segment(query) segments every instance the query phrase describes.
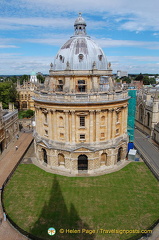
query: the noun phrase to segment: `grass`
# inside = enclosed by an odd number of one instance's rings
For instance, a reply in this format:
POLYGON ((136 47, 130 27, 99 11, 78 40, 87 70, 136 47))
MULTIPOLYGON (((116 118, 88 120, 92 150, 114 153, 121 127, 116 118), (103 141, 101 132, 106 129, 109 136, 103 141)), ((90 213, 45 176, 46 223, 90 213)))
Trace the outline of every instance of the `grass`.
POLYGON ((106 234, 96 233, 100 229, 124 229, 133 230, 145 229, 151 225, 159 216, 159 184, 144 163, 131 163, 120 171, 102 176, 95 177, 79 178, 72 177, 72 178, 51 174, 46 172, 31 164, 25 165, 23 164, 18 167, 14 175, 5 189, 4 196, 4 204, 7 212, 12 219, 23 229, 37 236, 47 239, 57 239, 71 240, 75 239, 86 240, 101 240, 106 239, 110 240, 125 239, 132 236, 132 234, 106 234), (66 233, 66 229, 79 229, 96 230, 94 234, 66 233), (55 236, 48 236, 47 231, 49 227, 54 227, 57 232, 55 236), (58 233, 61 228, 65 230, 65 233, 58 233))

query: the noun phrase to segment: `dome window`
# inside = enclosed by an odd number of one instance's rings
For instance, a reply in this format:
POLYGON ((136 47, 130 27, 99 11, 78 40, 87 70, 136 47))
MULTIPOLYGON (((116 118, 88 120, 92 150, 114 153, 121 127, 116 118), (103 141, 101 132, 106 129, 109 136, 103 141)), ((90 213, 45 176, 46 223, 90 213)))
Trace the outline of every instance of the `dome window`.
POLYGON ((78 58, 79 56, 79 61, 82 61, 84 57, 84 55, 83 54, 79 54, 78 58))
POLYGON ((99 60, 102 61, 102 59, 103 55, 98 55, 99 60))
POLYGON ((87 85, 85 81, 86 80, 78 80, 77 91, 80 92, 86 92, 87 85))
POLYGON ((59 55, 59 58, 62 63, 64 63, 64 57, 61 55, 59 55))
POLYGON ((63 92, 63 80, 58 80, 57 89, 57 91, 61 92, 62 90, 63 92))

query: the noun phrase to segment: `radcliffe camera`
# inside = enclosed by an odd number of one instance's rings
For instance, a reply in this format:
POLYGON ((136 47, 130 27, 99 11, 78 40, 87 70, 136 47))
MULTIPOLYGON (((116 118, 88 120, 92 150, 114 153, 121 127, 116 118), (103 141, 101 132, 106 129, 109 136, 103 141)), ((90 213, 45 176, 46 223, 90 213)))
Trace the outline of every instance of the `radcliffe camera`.
POLYGON ((14 240, 18 239, 43 240, 135 240, 140 239, 155 240, 159 239, 159 183, 159 109, 158 36, 158 27, 153 19, 158 17, 157 7, 152 3, 140 4, 136 1, 128 5, 121 0, 115 5, 111 2, 82 2, 74 3, 43 1, 21 1, 16 2, 12 0, 6 3, 2 2, 1 36, 0 93, 0 185, 1 197, 0 220, 0 240, 14 240))

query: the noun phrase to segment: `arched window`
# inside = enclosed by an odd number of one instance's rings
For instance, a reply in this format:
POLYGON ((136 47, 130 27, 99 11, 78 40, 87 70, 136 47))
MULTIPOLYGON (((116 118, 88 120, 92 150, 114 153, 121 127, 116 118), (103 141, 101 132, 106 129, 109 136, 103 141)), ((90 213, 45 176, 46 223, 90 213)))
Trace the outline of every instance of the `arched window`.
POLYGON ((102 153, 101 156, 101 166, 106 165, 107 166, 108 165, 107 160, 107 154, 106 153, 102 153))
POLYGON ((44 113, 44 120, 46 124, 48 121, 47 117, 47 113, 44 113))
POLYGON ((143 106, 141 104, 139 107, 139 119, 142 123, 143 122, 144 112, 143 106))
POLYGON ((102 116, 101 119, 101 125, 105 125, 105 116, 102 116))
POLYGON ((117 162, 121 161, 122 157, 123 149, 121 146, 118 150, 117 158, 117 162))
POLYGON ((147 126, 151 125, 150 124, 150 113, 148 111, 147 116, 147 126))
POLYGON ((121 113, 117 112, 116 113, 116 122, 119 122, 119 114, 121 113))
POLYGON ((59 153, 58 156, 58 165, 60 166, 64 166, 65 164, 65 159, 63 154, 59 153))
POLYGON ((22 103, 22 108, 26 109, 27 107, 27 102, 25 101, 23 102, 22 103))
POLYGON ((63 80, 59 79, 61 80, 58 80, 57 85, 57 91, 61 92, 62 90, 63 92, 63 84, 64 86, 63 80))
POLYGON ((43 148, 42 147, 43 156, 43 160, 47 165, 48 162, 47 157, 47 153, 45 149, 43 148))
POLYGON ((60 116, 59 119, 59 126, 62 127, 64 126, 64 120, 62 116, 60 116))

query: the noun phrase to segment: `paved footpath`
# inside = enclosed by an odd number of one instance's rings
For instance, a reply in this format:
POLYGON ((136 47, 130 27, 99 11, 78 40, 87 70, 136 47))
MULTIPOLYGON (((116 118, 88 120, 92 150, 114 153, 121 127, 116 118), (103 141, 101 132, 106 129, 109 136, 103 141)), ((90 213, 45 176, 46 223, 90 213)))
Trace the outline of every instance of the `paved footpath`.
MULTIPOLYGON (((159 145, 156 144, 151 138, 147 138, 146 135, 145 135, 136 129, 135 132, 135 140, 134 142, 136 146, 145 158, 146 160, 151 166, 155 172, 159 175, 159 145)), ((159 240, 159 223, 153 230, 153 231, 150 237, 141 238, 141 240, 159 240)))
MULTIPOLYGON (((0 157, 0 188, 12 170, 21 158, 32 141, 33 140, 32 133, 21 133, 19 139, 17 140, 15 139, 8 147, 8 149, 5 149, 3 153, 0 157), (16 151, 16 146, 18 146, 18 148, 16 151)), ((2 222, 0 221, 0 240, 26 240, 27 238, 20 234, 17 230, 12 227, 8 221, 4 221, 2 207, 0 202, 0 220, 2 219, 2 222)))

